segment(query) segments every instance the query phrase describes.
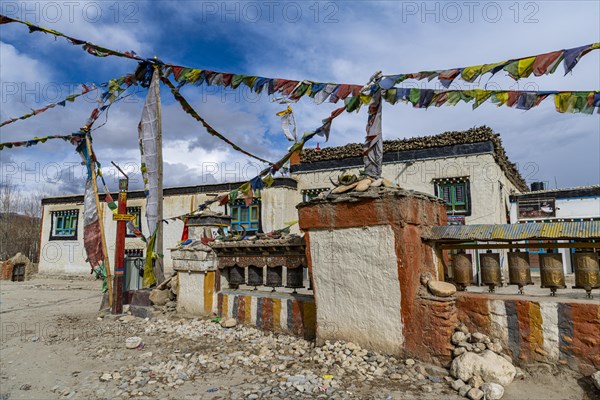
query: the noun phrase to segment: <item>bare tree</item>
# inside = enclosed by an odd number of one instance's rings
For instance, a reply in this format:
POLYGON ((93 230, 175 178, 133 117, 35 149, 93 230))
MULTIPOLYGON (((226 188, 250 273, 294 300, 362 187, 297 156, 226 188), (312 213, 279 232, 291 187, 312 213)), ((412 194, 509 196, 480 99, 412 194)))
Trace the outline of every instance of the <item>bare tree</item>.
POLYGON ((41 193, 37 192, 23 193, 18 186, 9 181, 0 183, 0 260, 5 260, 20 252, 25 255, 33 262, 38 262, 39 252, 39 243, 41 224, 41 193))

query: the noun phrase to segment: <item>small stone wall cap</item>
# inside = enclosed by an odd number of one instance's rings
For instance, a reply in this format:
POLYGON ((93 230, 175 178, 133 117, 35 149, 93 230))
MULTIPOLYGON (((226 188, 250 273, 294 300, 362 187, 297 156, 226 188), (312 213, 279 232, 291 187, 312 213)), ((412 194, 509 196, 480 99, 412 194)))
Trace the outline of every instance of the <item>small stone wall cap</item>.
POLYGON ((434 295, 440 297, 450 297, 456 293, 456 287, 452 284, 447 282, 430 280, 427 283, 430 292, 434 295))

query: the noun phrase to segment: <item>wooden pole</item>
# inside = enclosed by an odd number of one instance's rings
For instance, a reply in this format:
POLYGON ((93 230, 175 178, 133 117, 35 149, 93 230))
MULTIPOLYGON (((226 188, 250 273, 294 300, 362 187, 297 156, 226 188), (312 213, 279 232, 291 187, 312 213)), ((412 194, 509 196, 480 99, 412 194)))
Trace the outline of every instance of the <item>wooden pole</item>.
MULTIPOLYGON (((117 222, 116 241, 115 252, 115 265, 114 288, 112 311, 113 314, 121 314, 123 311, 123 285, 125 265, 124 266, 126 226, 126 221, 119 219, 117 222)), ((119 181, 118 215, 121 216, 127 214, 127 201, 128 179, 119 179, 119 181)))
MULTIPOLYGON (((163 168, 162 145, 162 125, 161 106, 159 85, 154 85, 155 90, 157 113, 157 146, 158 190, 158 195, 157 199, 158 203, 157 214, 157 227, 156 252, 158 256, 155 263, 154 271, 157 283, 157 285, 161 283, 165 280, 163 265, 163 221, 163 168)), ((160 73, 160 70, 155 69, 154 73, 160 73)))
POLYGON ((104 259, 107 281, 108 286, 109 304, 112 308, 113 301, 111 276, 109 256, 108 253, 105 236, 103 214, 100 203, 97 182, 97 178, 95 169, 95 165, 93 165, 92 156, 93 154, 89 135, 85 135, 86 145, 89 157, 90 157, 92 178, 93 187, 95 196, 95 200, 99 222, 104 259))

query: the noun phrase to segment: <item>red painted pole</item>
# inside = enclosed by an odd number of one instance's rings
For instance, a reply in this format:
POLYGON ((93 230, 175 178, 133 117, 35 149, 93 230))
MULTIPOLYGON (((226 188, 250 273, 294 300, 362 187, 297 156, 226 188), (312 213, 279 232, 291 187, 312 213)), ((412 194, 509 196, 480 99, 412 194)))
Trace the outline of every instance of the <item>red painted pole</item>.
MULTIPOLYGON (((115 250, 115 269, 113 289, 113 297, 112 314, 121 314, 123 311, 123 285, 125 265, 124 266, 126 227, 127 221, 123 219, 118 219, 117 222, 116 245, 115 250)), ((128 179, 119 179, 119 186, 118 209, 118 215, 123 215, 127 214, 127 199, 128 179)))

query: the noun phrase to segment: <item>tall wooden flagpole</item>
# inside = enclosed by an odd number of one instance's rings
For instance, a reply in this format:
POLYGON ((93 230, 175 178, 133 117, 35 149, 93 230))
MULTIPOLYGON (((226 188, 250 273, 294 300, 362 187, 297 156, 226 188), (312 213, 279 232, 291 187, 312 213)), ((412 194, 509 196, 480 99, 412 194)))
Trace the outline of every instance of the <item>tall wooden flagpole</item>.
POLYGON ((92 156, 93 155, 89 135, 85 135, 87 151, 90 158, 91 165, 92 181, 94 192, 94 197, 97 209, 97 213, 98 217, 101 236, 101 240, 104 256, 104 262, 105 266, 108 289, 109 304, 112 308, 113 300, 112 285, 109 255, 107 249, 104 227, 103 212, 99 199, 99 194, 97 184, 97 178, 95 165, 93 165, 92 156))

